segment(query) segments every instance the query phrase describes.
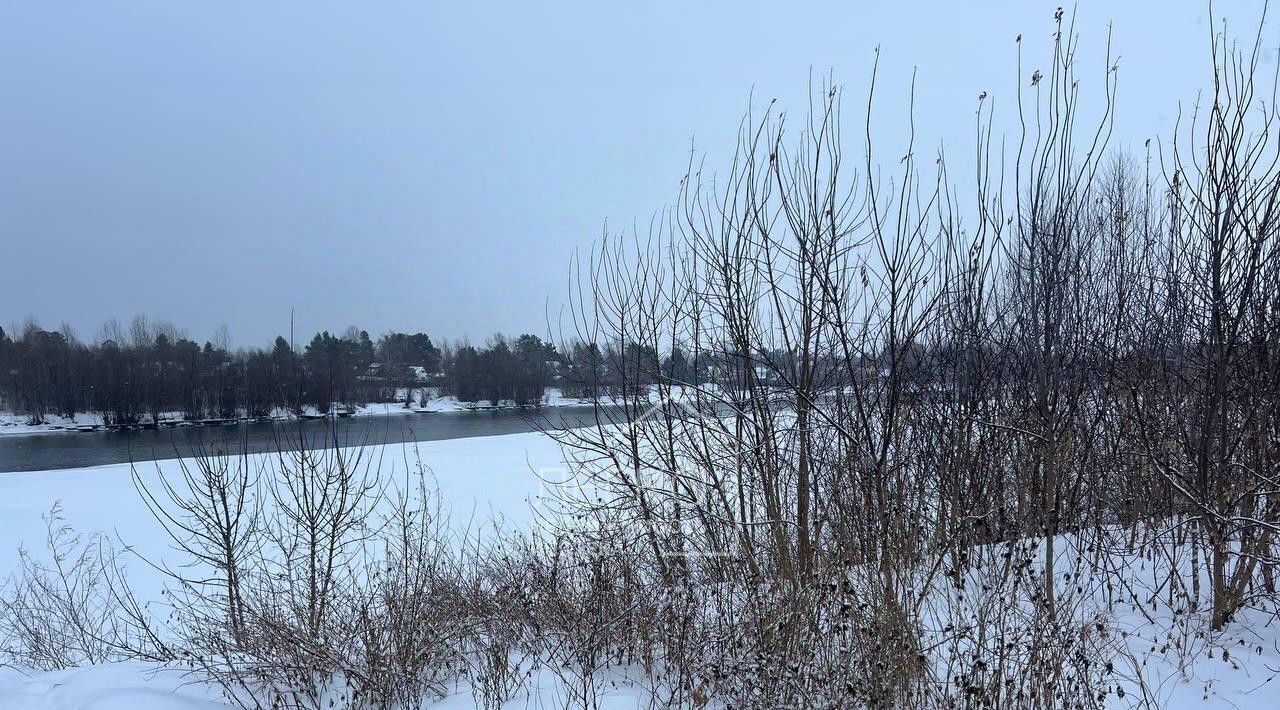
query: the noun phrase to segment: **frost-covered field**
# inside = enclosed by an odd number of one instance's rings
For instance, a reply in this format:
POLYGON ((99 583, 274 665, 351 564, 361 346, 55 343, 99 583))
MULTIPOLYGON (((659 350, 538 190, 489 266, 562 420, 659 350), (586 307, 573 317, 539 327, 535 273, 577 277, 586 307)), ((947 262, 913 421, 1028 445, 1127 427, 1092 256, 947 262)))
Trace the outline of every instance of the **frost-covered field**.
MULTIPOLYGON (((1100 566, 1128 569, 1133 589, 1114 589, 1108 604, 1101 595, 1082 605, 1078 613, 1107 620, 1118 654, 1096 662, 1113 664, 1116 686, 1125 692, 1107 697, 1112 707, 1227 708, 1274 708, 1280 706, 1280 688, 1274 679, 1280 668, 1280 620, 1266 608, 1248 611, 1222 634, 1210 634, 1204 617, 1167 606, 1158 587, 1169 565, 1156 550, 1137 548, 1105 552, 1100 566)), ((559 446, 540 433, 370 447, 365 454, 380 459, 382 476, 399 477, 419 460, 431 469, 452 530, 482 536, 495 522, 521 530, 534 524, 541 473, 561 465, 559 446)), ((19 543, 38 556, 44 553, 47 514, 58 503, 63 520, 82 534, 103 532, 153 562, 174 561, 167 538, 136 494, 128 464, 34 473, 0 474, 0 573, 7 574, 17 567, 19 543)), ((184 710, 226 708, 218 692, 176 669, 130 661, 34 674, 17 668, 0 668, 0 709, 107 710, 184 710)), ((506 708, 564 707, 556 677, 544 669, 534 673, 506 708)), ((650 707, 645 694, 615 670, 608 671, 601 700, 606 708, 650 707)), ((153 602, 162 600, 163 577, 138 558, 128 564, 129 580, 141 599, 153 602)), ((452 683, 450 695, 433 706, 444 709, 474 707, 474 696, 464 680, 452 683)), ((173 474, 180 462, 163 461, 140 466, 142 479, 154 482, 158 469, 173 474)), ((963 603, 945 585, 927 607, 939 608, 963 603)), ((1059 537, 1061 570, 1076 551, 1073 537, 1059 537)), ((970 580, 971 589, 982 580, 970 580)))

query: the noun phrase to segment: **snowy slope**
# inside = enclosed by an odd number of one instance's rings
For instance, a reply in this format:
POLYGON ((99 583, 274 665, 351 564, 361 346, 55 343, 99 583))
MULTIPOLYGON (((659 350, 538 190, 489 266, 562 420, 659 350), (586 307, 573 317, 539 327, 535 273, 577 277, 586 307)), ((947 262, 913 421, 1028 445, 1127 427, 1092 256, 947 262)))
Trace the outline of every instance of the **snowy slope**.
MULTIPOLYGON (((1140 544, 1133 549, 1112 549, 1105 564, 1130 570, 1134 588, 1107 599, 1092 599, 1086 612, 1104 614, 1119 637, 1114 659, 1116 685, 1126 692, 1107 697, 1110 707, 1226 708, 1280 708, 1280 620, 1273 609, 1254 608, 1221 634, 1210 634, 1204 614, 1168 607, 1158 587, 1168 564, 1140 544), (1137 677, 1141 677, 1149 695, 1141 696, 1137 677)), ((433 471, 452 529, 476 535, 494 519, 520 529, 535 524, 531 508, 540 494, 539 475, 553 476, 562 461, 558 446, 542 434, 522 434, 371 447, 367 453, 381 458, 383 475, 396 478, 419 459, 433 471)), ((46 531, 44 517, 55 502, 61 502, 63 519, 82 533, 105 532, 134 546, 141 555, 160 562, 173 555, 162 532, 136 495, 128 464, 34 473, 0 474, 0 568, 0 576, 15 569, 20 541, 35 553, 41 552, 46 531)), ((42 673, 25 673, 9 668, 0 669, 0 709, 135 710, 203 710, 225 707, 217 691, 187 679, 178 671, 143 663, 121 663, 42 673)), ((555 679, 540 671, 507 707, 562 707, 555 679)), ((645 707, 644 693, 615 677, 604 694, 607 709, 645 707)), ((139 561, 130 565, 130 582, 143 600, 159 600, 161 577, 139 561)), ((435 706, 448 710, 475 706, 472 694, 462 683, 435 706)), ((158 470, 175 473, 178 461, 147 463, 138 471, 144 479, 154 479, 158 470)), ((1060 570, 1071 553, 1064 535, 1060 570)))
POLYGON ((152 664, 136 663, 116 663, 28 675, 13 669, 0 669, 0 710, 222 710, 228 706, 218 701, 216 690, 189 681, 180 671, 158 668, 152 664))

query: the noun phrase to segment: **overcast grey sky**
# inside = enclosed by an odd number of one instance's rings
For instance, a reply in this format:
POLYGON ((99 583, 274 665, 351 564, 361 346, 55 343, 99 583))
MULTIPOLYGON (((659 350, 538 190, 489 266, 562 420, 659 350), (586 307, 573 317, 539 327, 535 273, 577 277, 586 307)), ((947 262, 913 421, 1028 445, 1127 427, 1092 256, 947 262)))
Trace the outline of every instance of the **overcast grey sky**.
MULTIPOLYGON (((1054 3, 853 3, 631 2, 520 3, 114 2, 70 3, 0 0, 0 324, 33 317, 49 328, 67 320, 87 340, 108 316, 168 318, 202 341, 224 322, 235 346, 261 345, 288 329, 289 310, 296 307, 300 334, 358 324, 375 335, 391 328, 480 341, 494 332, 544 331, 545 313, 562 303, 569 255, 598 236, 607 217, 613 227, 644 220, 672 199, 691 145, 708 152, 711 167, 724 165, 750 94, 800 113, 810 71, 833 72, 850 93, 864 90, 875 45, 883 50, 878 135, 901 141, 908 76, 917 67, 917 131, 928 146, 945 140, 949 154, 971 151, 974 98, 982 90, 1010 98, 1015 84, 1013 36, 1023 33, 1029 68, 1049 48, 1054 3)), ((1207 83, 1208 10, 1202 2, 1083 2, 1077 7, 1085 69, 1103 66, 1099 48, 1111 23, 1122 69, 1115 145, 1139 147, 1147 136, 1169 133, 1178 105, 1207 83)), ((1216 9, 1243 29, 1255 6, 1219 3, 1216 9)))

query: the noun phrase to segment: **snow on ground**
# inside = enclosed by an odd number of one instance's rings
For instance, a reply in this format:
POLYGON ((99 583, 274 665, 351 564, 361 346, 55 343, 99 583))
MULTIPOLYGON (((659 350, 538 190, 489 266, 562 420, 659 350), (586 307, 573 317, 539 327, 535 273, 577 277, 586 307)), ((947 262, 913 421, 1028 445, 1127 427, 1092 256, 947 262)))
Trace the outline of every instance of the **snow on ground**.
MULTIPOLYGON (((1137 570, 1137 603, 1116 603, 1108 617, 1122 637, 1120 647, 1129 650, 1115 658, 1117 683, 1128 688, 1125 698, 1108 697, 1111 707, 1216 708, 1270 709, 1280 706, 1280 621, 1274 610, 1251 609, 1221 634, 1208 634, 1204 613, 1190 614, 1148 594, 1161 580, 1159 556, 1140 549, 1110 552, 1109 565, 1137 570), (1144 677, 1150 696, 1138 697, 1137 685, 1124 678, 1144 677)), ((539 433, 520 434, 368 447, 366 455, 380 458, 382 475, 397 478, 419 460, 431 470, 452 530, 477 535, 496 520, 506 527, 527 528, 533 524, 542 476, 557 478, 563 455, 554 441, 539 433)), ((44 517, 59 502, 64 521, 84 535, 99 531, 133 546, 139 554, 155 562, 176 559, 164 534, 136 494, 128 464, 56 471, 0 474, 0 579, 17 567, 19 543, 43 557, 46 528, 44 517)), ((226 707, 215 690, 193 682, 179 671, 145 663, 120 663, 41 673, 28 673, 0 667, 0 710, 220 710, 226 707)), ((539 673, 507 707, 561 707, 555 679, 539 673)), ((159 600, 163 578, 138 559, 129 564, 130 582, 141 600, 159 600)), ((605 694, 605 709, 644 707, 643 692, 618 682, 605 694)), ((472 693, 462 684, 433 707, 450 710, 475 706, 472 693)), ((154 481, 159 471, 175 474, 180 464, 171 460, 140 465, 139 472, 144 481, 154 481)), ((1071 552, 1064 547, 1059 554, 1064 563, 1071 552)))
POLYGON ((9 435, 19 435, 65 431, 74 431, 75 427, 82 426, 100 426, 103 422, 99 415, 92 413, 81 413, 69 418, 56 415, 47 415, 43 418, 44 424, 31 424, 31 419, 29 415, 0 411, 0 436, 9 435))
MULTIPOLYGON (((526 528, 532 526, 542 472, 557 469, 563 460, 558 445, 540 433, 528 433, 368 447, 364 455, 381 458, 381 474, 393 481, 419 460, 430 469, 449 516, 449 527, 461 534, 478 534, 491 525, 526 528)), ((133 547, 139 555, 153 561, 177 560, 165 535, 135 491, 129 463, 95 467, 41 472, 0 474, 0 579, 17 568, 19 544, 43 559, 47 515, 55 503, 60 504, 63 521, 85 536, 98 531, 133 547)), ((42 709, 93 710, 190 710, 226 707, 210 700, 218 695, 209 689, 193 686, 179 673, 143 663, 125 663, 28 675, 14 669, 0 668, 0 710, 42 709)), ((164 578, 138 559, 128 565, 130 583, 141 600, 159 601, 164 578)), ((154 482, 160 471, 169 476, 180 472, 178 459, 140 464, 137 469, 143 481, 154 482)), ((471 692, 461 689, 457 705, 447 702, 440 707, 470 707, 471 692)))
MULTIPOLYGON (((1280 706, 1280 607, 1265 599, 1250 603, 1222 632, 1211 632, 1208 568, 1200 564, 1200 608, 1188 609, 1185 594, 1170 592, 1170 569, 1178 569, 1178 583, 1190 584, 1192 566, 1186 546, 1175 561, 1168 558, 1170 531, 1130 537, 1131 529, 1107 528, 1103 552, 1098 552, 1096 533, 1064 534, 1055 537, 1055 584, 1062 611, 1086 627, 1102 622, 1096 664, 1110 664, 1114 670, 1106 676, 1112 692, 1104 705, 1109 708, 1233 708, 1243 710, 1273 710, 1280 706)), ((948 580, 936 580, 921 615, 926 628, 937 630, 944 624, 982 618, 985 629, 992 629, 993 618, 968 616, 983 611, 1007 619, 1034 616, 1034 609, 1024 595, 1007 607, 1005 594, 983 595, 974 591, 997 585, 1002 568, 988 565, 970 570, 961 589, 948 580)), ((1038 590, 1043 583, 1043 539, 1032 543, 1025 581, 1038 590)), ((1026 554, 1024 549, 1014 553, 1014 561, 1026 554)), ((997 542, 994 549, 1014 549, 997 542)))
MULTIPOLYGON (((497 518, 512 526, 527 527, 534 520, 529 501, 536 501, 540 486, 539 470, 559 468, 563 461, 558 445, 543 434, 532 432, 519 434, 373 446, 366 449, 365 456, 381 459, 381 474, 389 480, 403 480, 406 465, 413 466, 420 460, 432 473, 454 530, 473 531, 497 518)), ((73 469, 17 473, 0 473, 0 578, 15 568, 18 543, 39 551, 46 535, 44 518, 55 503, 61 503, 63 520, 81 533, 106 532, 119 537, 149 558, 162 557, 167 548, 165 537, 134 489, 130 463, 73 469)), ((173 459, 137 464, 142 481, 154 483, 159 474, 180 475, 180 460, 173 459)))
POLYGON ((219 695, 214 689, 191 683, 180 670, 158 668, 153 663, 115 663, 28 675, 14 669, 0 667, 0 710, 223 710, 229 706, 217 701, 219 695))
MULTIPOLYGON (((1115 625, 1124 635, 1126 653, 1120 655, 1116 663, 1118 676, 1132 678, 1140 674, 1145 680, 1148 705, 1136 704, 1137 684, 1123 681, 1134 707, 1175 708, 1234 708, 1242 710, 1275 710, 1280 704, 1280 632, 1275 614, 1257 610, 1247 610, 1220 634, 1207 634, 1208 614, 1199 613, 1191 617, 1164 608, 1148 615, 1133 610, 1116 614, 1115 625)), ((1125 707, 1122 703, 1113 701, 1112 706, 1125 707)))
MULTIPOLYGON (((162 668, 153 663, 123 662, 26 675, 16 669, 0 668, 0 710, 227 710, 232 707, 223 700, 220 689, 194 682, 179 669, 162 668)), ((502 707, 509 710, 536 708, 565 708, 568 703, 560 682, 553 673, 544 669, 534 673, 517 694, 502 707)), ((646 692, 619 673, 612 673, 606 682, 609 687, 600 710, 627 710, 649 707, 646 692)), ((430 705, 433 710, 465 710, 477 707, 475 695, 466 683, 460 681, 450 686, 445 697, 430 705)))
MULTIPOLYGON (((453 396, 440 396, 438 387, 412 389, 411 393, 402 388, 396 392, 395 401, 370 403, 355 406, 350 414, 354 416, 383 416, 432 412, 460 412, 478 408, 490 408, 491 402, 464 402, 453 396)), ((104 425, 103 417, 96 413, 79 413, 71 417, 49 414, 43 416, 41 424, 31 424, 31 415, 0 410, 0 436, 74 432, 80 427, 100 427, 104 425)), ((565 397, 559 388, 547 388, 541 405, 547 407, 579 407, 592 406, 597 403, 589 399, 565 397)), ((270 414, 273 419, 284 420, 297 418, 289 409, 278 408, 270 414)), ((160 414, 161 421, 181 422, 184 418, 179 411, 160 414)), ((322 414, 314 406, 303 407, 303 414, 314 416, 322 414)), ((617 402, 607 397, 601 397, 598 403, 607 406, 617 402)), ((344 411, 344 407, 335 403, 331 411, 344 411)))

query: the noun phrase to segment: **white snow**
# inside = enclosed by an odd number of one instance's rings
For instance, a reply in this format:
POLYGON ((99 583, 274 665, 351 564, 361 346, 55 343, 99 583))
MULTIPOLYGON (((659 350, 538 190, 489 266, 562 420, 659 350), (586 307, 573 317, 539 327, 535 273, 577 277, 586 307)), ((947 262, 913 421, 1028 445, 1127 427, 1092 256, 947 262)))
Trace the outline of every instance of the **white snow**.
MULTIPOLYGON (((368 447, 364 455, 381 458, 381 473, 388 478, 400 476, 419 460, 431 469, 449 515, 449 525, 460 534, 477 535, 494 525, 526 528, 531 524, 540 486, 539 470, 556 469, 563 463, 558 445, 539 432, 368 447)), ((159 563, 174 557, 164 533, 135 493, 129 463, 76 469, 0 474, 0 579, 17 568, 19 544, 41 558, 46 531, 44 518, 56 502, 61 504, 63 520, 84 535, 100 532, 132 546, 140 556, 159 563)), ((0 668, 0 710, 56 708, 71 710, 187 710, 224 707, 213 690, 193 685, 181 673, 142 663, 122 663, 54 672, 28 674, 12 668, 0 668)), ((142 601, 161 600, 163 577, 138 559, 128 565, 129 582, 142 601)), ((138 470, 143 480, 154 481, 158 470, 170 475, 178 472, 179 460, 140 463, 138 470)), ((440 707, 470 707, 472 694, 464 689, 440 707)))
POLYGON ((42 424, 31 424, 31 416, 4 411, 0 411, 0 436, 9 435, 21 435, 39 433, 49 433, 65 431, 74 431, 77 426, 99 426, 103 424, 102 418, 98 415, 93 413, 80 413, 71 418, 63 417, 59 415, 44 415, 42 424))
MULTIPOLYGON (((529 501, 536 501, 540 485, 538 470, 562 466, 562 457, 558 445, 544 434, 532 433, 371 446, 364 455, 381 458, 382 474, 390 480, 402 480, 406 465, 414 465, 418 459, 431 470, 456 530, 473 529, 494 517, 516 526, 527 526, 533 519, 529 501)), ((55 502, 61 502, 63 519, 81 533, 106 532, 121 538, 146 556, 164 555, 167 540, 133 487, 129 463, 74 469, 0 474, 0 577, 14 569, 19 543, 38 549, 43 543, 46 527, 43 519, 55 502)), ((179 460, 165 460, 137 464, 143 481, 154 481, 159 471, 176 476, 179 472, 179 460)))
MULTIPOLYGON (((1280 705, 1275 677, 1280 668, 1280 620, 1273 611, 1247 611, 1222 634, 1210 634, 1204 612, 1190 615, 1157 602, 1115 604, 1109 615, 1114 627, 1125 634, 1119 645, 1130 652, 1115 658, 1117 682, 1131 689, 1123 700, 1110 696, 1110 707, 1273 708, 1280 705), (1126 678, 1141 675, 1152 694, 1146 706, 1126 678)), ((399 476, 419 459, 432 470, 452 529, 461 533, 480 534, 493 522, 522 529, 534 524, 541 477, 561 480, 562 454, 555 442, 540 433, 520 434, 369 447, 367 455, 381 457, 383 476, 399 476)), ((157 562, 173 556, 167 538, 135 493, 127 463, 70 470, 0 474, 0 578, 16 568, 19 543, 38 555, 44 550, 45 514, 59 501, 65 522, 83 534, 102 532, 134 547, 140 555, 157 562)), ((218 693, 173 669, 132 661, 34 674, 0 667, 0 709, 118 710, 208 710, 226 708, 218 693)), ((507 707, 558 707, 554 679, 539 673, 507 707)), ((1140 571, 1134 577, 1150 589, 1162 564, 1137 551, 1111 551, 1111 563, 1140 571)), ((163 579, 139 560, 129 565, 130 582, 142 600, 159 600, 163 579)), ((604 697, 606 709, 644 707, 643 693, 615 679, 604 697)), ((449 710, 474 706, 470 690, 460 683, 436 707, 449 710)), ((143 479, 154 479, 158 470, 176 472, 178 461, 145 463, 138 468, 143 479)), ((456 399, 442 398, 428 402, 442 407, 457 405, 456 399)))
MULTIPOLYGON (((27 675, 12 668, 0 668, 0 710, 227 710, 232 707, 223 700, 220 689, 194 681, 180 669, 164 668, 152 663, 122 662, 27 675)), ((565 694, 559 681, 553 673, 543 669, 533 674, 504 708, 558 708, 566 706, 565 694)), ((609 673, 601 710, 648 709, 647 694, 620 673, 609 673)), ((476 707, 475 695, 463 680, 449 687, 447 696, 428 706, 436 710, 466 710, 476 707)))
MULTIPOLYGON (((492 403, 485 400, 478 402, 464 402, 453 396, 441 396, 436 386, 409 389, 401 388, 396 393, 394 401, 359 404, 349 413, 353 416, 383 416, 431 412, 457 412, 493 408, 492 403)), ((0 436, 76 432, 78 427, 101 427, 104 423, 102 416, 96 413, 78 413, 72 417, 49 414, 42 416, 42 423, 31 424, 31 415, 0 410, 0 436)), ((611 398, 602 397, 597 400, 564 397, 560 388, 547 388, 541 403, 545 407, 587 407, 599 404, 606 406, 618 403, 611 398)), ((286 409, 278 408, 270 414, 274 420, 293 420, 297 415, 286 409)), ((160 413, 161 421, 181 422, 184 418, 180 412, 160 413)), ((322 414, 315 407, 307 406, 303 408, 304 414, 315 416, 322 414)), ((335 402, 330 411, 342 411, 346 408, 335 402)))
POLYGON ((149 663, 115 663, 27 675, 12 668, 0 668, 0 709, 7 710, 225 710, 228 706, 218 701, 219 694, 212 688, 192 683, 180 670, 161 668, 149 663))

